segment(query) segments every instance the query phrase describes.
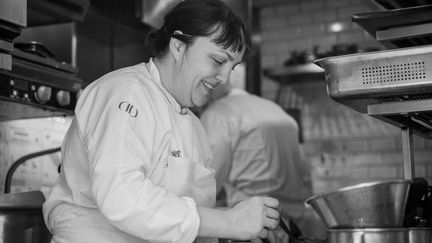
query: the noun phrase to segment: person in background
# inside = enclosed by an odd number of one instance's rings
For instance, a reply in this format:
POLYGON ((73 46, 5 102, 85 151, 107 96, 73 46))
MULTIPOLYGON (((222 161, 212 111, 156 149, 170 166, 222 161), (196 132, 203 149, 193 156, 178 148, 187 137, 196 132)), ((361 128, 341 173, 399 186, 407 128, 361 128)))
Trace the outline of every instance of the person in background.
MULTIPOLYGON (((233 206, 256 195, 276 197, 280 202, 282 215, 287 221, 298 222, 302 216, 305 209, 304 200, 312 194, 311 186, 310 169, 300 149, 298 123, 277 104, 267 99, 248 93, 239 87, 239 79, 243 78, 241 70, 242 66, 238 66, 232 74, 230 82, 219 86, 211 95, 211 103, 201 112, 200 119, 207 134, 211 149, 215 155, 211 165, 216 171, 217 193, 218 205, 233 206)), ((287 242, 288 235, 281 231, 276 231, 271 242, 287 242)))
POLYGON ((62 167, 59 179, 43 206, 44 219, 53 236, 52 243, 101 243, 112 242, 119 243, 172 242, 185 243, 194 242, 215 242, 217 237, 244 240, 267 237, 270 231, 277 228, 279 221, 279 201, 270 197, 254 197, 229 208, 214 208, 216 194, 214 172, 209 166, 212 154, 199 120, 188 108, 206 104, 210 94, 217 86, 226 82, 232 69, 243 59, 250 42, 248 33, 243 22, 223 2, 216 0, 184 0, 177 5, 164 17, 164 25, 149 36, 149 41, 154 47, 154 57, 147 62, 124 68, 106 74, 86 87, 76 104, 75 115, 62 145, 62 167))

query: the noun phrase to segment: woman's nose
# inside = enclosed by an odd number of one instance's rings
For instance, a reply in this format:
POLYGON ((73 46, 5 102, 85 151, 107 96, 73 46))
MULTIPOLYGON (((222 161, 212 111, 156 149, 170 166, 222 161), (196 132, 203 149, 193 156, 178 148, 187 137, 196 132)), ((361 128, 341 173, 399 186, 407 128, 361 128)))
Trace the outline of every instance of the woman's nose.
POLYGON ((216 78, 224 85, 225 84, 229 81, 230 73, 231 73, 231 69, 227 68, 223 68, 218 74, 216 78))

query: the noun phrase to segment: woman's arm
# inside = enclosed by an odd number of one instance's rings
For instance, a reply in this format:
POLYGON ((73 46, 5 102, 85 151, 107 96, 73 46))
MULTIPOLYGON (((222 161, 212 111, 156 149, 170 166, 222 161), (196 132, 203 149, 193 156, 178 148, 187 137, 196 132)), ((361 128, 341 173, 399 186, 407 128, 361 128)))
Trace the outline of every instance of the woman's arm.
POLYGON ((198 213, 200 217, 200 225, 198 235, 206 237, 215 237, 231 239, 248 240, 259 238, 267 238, 269 230, 273 230, 277 228, 279 223, 279 203, 277 199, 266 197, 253 197, 235 205, 234 207, 226 209, 219 209, 198 207, 198 213))

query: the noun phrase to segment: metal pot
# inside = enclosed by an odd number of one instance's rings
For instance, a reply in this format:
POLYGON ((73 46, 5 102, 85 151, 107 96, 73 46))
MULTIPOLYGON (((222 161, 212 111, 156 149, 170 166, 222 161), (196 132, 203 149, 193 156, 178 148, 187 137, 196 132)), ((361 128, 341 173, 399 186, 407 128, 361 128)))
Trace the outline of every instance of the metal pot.
MULTIPOLYGON (((406 228, 385 229, 383 228, 370 228, 366 229, 346 229, 328 230, 328 243, 406 243, 410 243, 409 238, 407 233, 408 229, 406 228)), ((421 243, 426 243, 426 241, 421 243)))
POLYGON ((376 228, 399 228, 403 227, 405 209, 408 197, 409 188, 411 184, 411 180, 390 180, 388 181, 381 181, 365 183, 343 188, 336 191, 325 194, 314 196, 306 200, 306 203, 310 204, 318 214, 326 226, 330 229, 376 228))
POLYGON ((409 243, 432 243, 432 228, 409 228, 409 243))

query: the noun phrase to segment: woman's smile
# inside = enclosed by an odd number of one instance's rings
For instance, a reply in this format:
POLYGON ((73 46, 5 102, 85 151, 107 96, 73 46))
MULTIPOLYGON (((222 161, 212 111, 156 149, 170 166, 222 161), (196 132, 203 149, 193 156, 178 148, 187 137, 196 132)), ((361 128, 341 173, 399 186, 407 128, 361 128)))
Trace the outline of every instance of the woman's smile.
POLYGON ((211 90, 213 90, 219 86, 220 82, 216 81, 217 82, 211 82, 204 80, 203 79, 202 83, 205 88, 209 93, 213 91, 211 90))

